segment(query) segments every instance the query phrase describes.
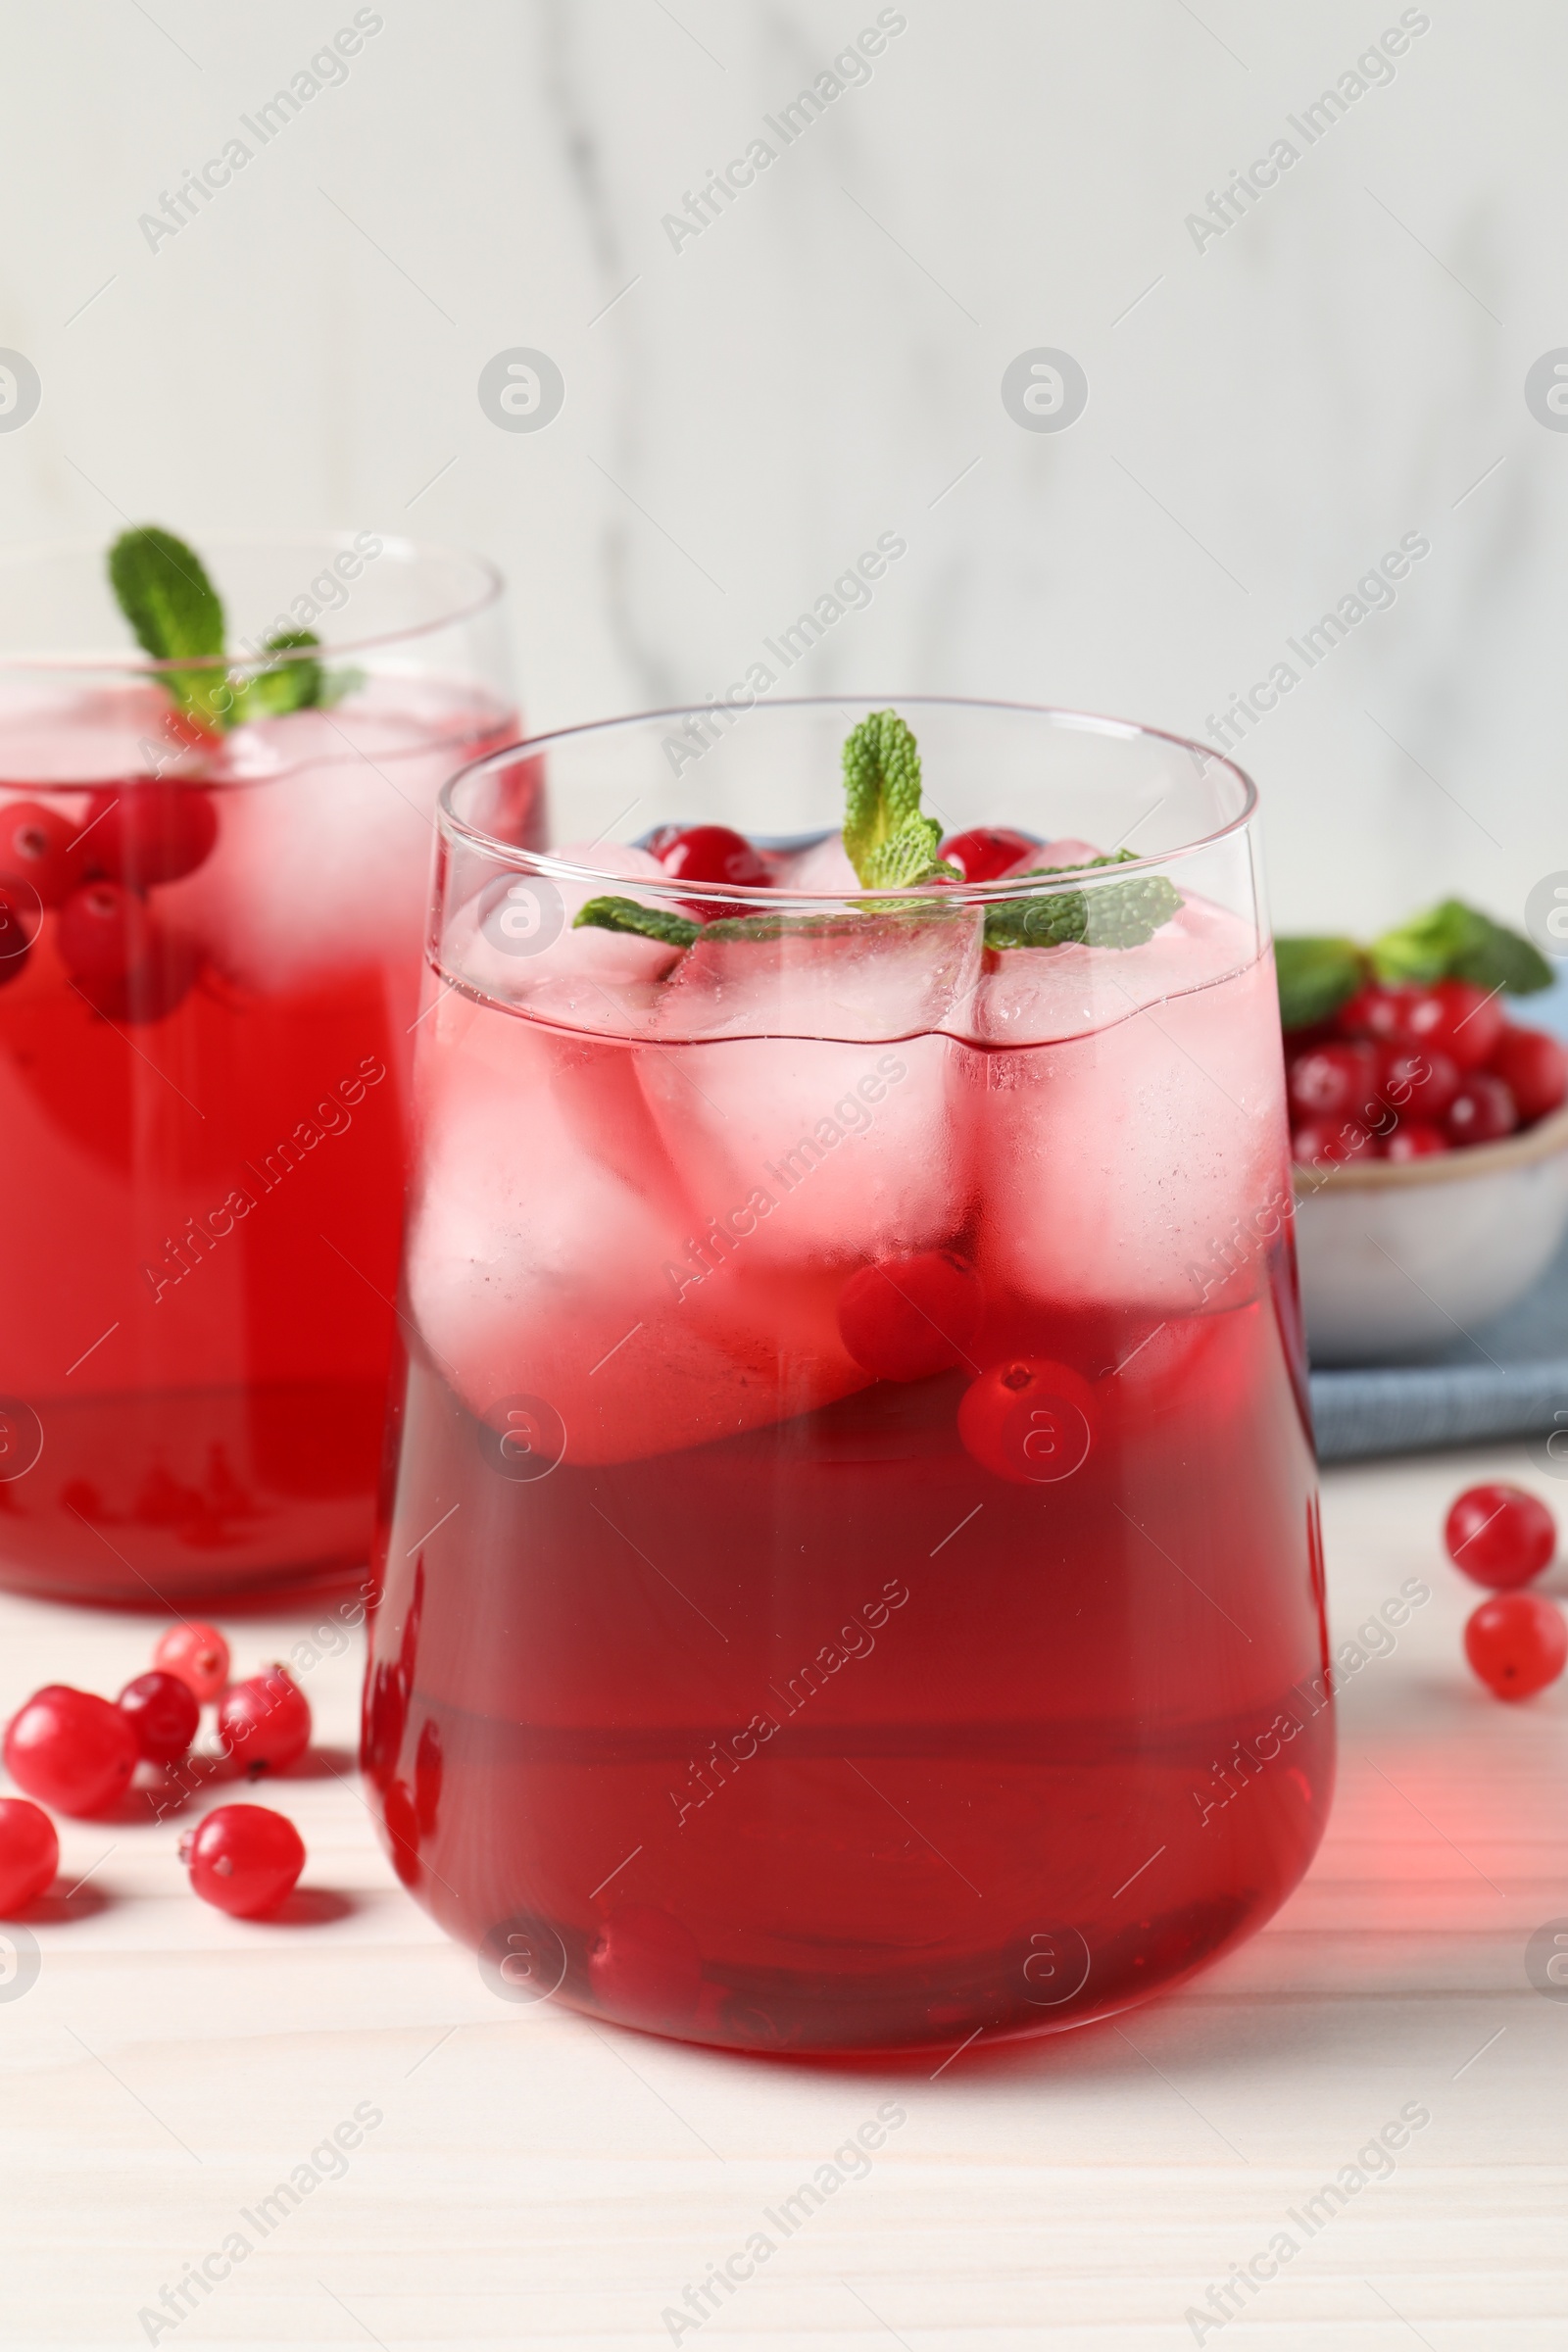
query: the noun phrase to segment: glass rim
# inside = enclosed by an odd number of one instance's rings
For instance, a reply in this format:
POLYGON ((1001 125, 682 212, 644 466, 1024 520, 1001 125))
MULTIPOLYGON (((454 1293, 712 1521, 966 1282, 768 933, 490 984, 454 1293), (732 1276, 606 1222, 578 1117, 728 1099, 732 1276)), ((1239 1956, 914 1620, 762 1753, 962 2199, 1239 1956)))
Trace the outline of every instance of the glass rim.
POLYGON ((437 823, 443 838, 477 850, 502 864, 574 887, 592 883, 657 900, 721 902, 753 913, 787 906, 840 908, 866 901, 945 906, 986 905, 1036 893, 1100 887, 1172 864, 1246 830, 1261 804, 1253 778, 1226 754, 1174 731, 1070 708, 991 698, 924 694, 879 695, 825 695, 760 699, 741 711, 885 708, 1013 713, 1055 721, 1070 731, 1122 740, 1148 739, 1166 744, 1227 771, 1242 788, 1242 808, 1222 824, 1172 849, 1120 859, 1102 867, 1074 867, 975 883, 914 884, 896 888, 858 886, 853 890, 807 891, 640 875, 633 877, 567 861, 501 839, 461 813, 454 798, 469 779, 586 737, 688 718, 707 707, 693 703, 577 723, 517 740, 463 766, 442 786, 437 797, 437 823))
MULTIPOLYGON (((472 568, 477 591, 435 616, 357 638, 252 655, 223 654, 167 659, 148 656, 137 647, 113 649, 97 654, 77 650, 14 652, 0 645, 0 674, 95 675, 108 673, 154 679, 172 673, 210 672, 233 674, 279 667, 294 662, 341 658, 410 641, 468 621, 497 605, 507 590, 500 567, 478 552, 442 542, 428 542, 376 532, 383 545, 372 563, 389 554, 406 563, 450 559, 472 568)), ((203 536, 200 554, 315 546, 327 555, 361 552, 355 542, 366 533, 335 530, 203 536)), ((43 558, 80 556, 107 559, 106 541, 84 537, 37 541, 0 550, 0 575, 43 558)))

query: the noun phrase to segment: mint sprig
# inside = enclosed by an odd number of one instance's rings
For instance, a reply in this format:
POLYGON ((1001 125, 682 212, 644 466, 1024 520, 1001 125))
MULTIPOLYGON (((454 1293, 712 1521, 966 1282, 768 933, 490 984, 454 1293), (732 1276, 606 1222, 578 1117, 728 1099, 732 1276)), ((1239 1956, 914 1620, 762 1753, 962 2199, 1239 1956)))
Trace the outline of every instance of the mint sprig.
MULTIPOLYGON (((1179 911, 1183 899, 1166 878, 1152 874, 1088 892, 1064 891, 995 903, 987 908, 984 936, 987 949, 1047 948, 1077 943, 1124 950, 1144 945, 1179 911)), ((1136 860, 1135 854, 1124 850, 1068 866, 1029 868, 1031 876, 1071 874, 1136 860)))
POLYGON ((1441 978, 1462 978, 1491 991, 1529 995, 1553 985, 1552 967, 1531 942, 1462 902, 1450 898, 1410 922, 1384 933, 1368 951, 1376 978, 1390 984, 1426 984, 1441 978))
POLYGON ((846 808, 843 836, 845 848, 860 883, 867 888, 903 888, 933 879, 962 879, 956 868, 939 858, 942 828, 936 819, 921 814, 921 769, 916 741, 906 721, 892 710, 870 712, 849 733, 842 755, 846 808))
MULTIPOLYGON (((349 668, 330 674, 315 660, 275 660, 249 677, 230 675, 225 655, 225 617, 221 600, 194 550, 159 525, 128 528, 109 549, 108 571, 116 598, 144 652, 160 662, 200 662, 203 667, 165 670, 162 680, 180 709, 208 730, 219 733, 236 724, 313 707, 329 707, 363 682, 363 673, 349 668)), ((319 645, 311 630, 289 630, 269 637, 262 650, 269 655, 299 654, 319 645)))
POLYGON ((574 918, 573 927, 600 927, 611 931, 641 936, 683 949, 691 946, 704 930, 703 924, 661 907, 653 907, 620 896, 601 896, 585 903, 574 918))
POLYGON ((1529 940, 1463 902, 1451 898, 1377 938, 1368 950, 1345 937, 1281 937, 1274 942, 1283 1029, 1289 1033, 1327 1021, 1369 979, 1390 986, 1425 986, 1446 978, 1465 979, 1491 993, 1533 994, 1553 985, 1552 967, 1529 940))

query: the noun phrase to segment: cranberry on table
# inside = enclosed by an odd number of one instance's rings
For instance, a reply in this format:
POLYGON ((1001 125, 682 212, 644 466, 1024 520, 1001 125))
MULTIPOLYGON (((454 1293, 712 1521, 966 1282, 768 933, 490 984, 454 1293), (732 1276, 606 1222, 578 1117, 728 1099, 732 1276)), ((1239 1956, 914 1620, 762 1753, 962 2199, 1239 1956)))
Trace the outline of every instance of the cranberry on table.
POLYGON ((1498 1141, 1514 1132, 1519 1122, 1514 1099, 1504 1081, 1479 1069, 1469 1074, 1449 1106, 1444 1122, 1451 1142, 1460 1148, 1498 1141))
POLYGON ((200 1622, 185 1622, 171 1628, 159 1641, 154 1652, 154 1666, 161 1671, 177 1676, 186 1683, 200 1703, 217 1699, 228 1680, 229 1650, 225 1639, 214 1626, 200 1622))
POLYGON ((989 1368, 966 1390, 957 1409, 957 1431, 964 1447, 979 1464, 1001 1478, 1019 1484, 1052 1483, 1070 1476, 1083 1464, 1095 1440, 1097 1414, 1089 1383, 1069 1367, 1045 1358, 1013 1358, 989 1368))
POLYGON ((1492 1055, 1488 1069, 1507 1086, 1514 1099, 1521 1122, 1532 1123, 1559 1107, 1568 1097, 1568 1053, 1554 1037, 1533 1028, 1507 1025, 1492 1055))
POLYGON ((1380 1057, 1377 1048, 1369 1043, 1339 1043, 1318 1047, 1296 1055, 1288 1066, 1287 1096, 1293 1112, 1300 1122, 1349 1119, 1366 1125, 1376 1119, 1382 1107, 1379 1089, 1380 1057))
POLYGON ((83 876, 121 880, 142 890, 188 876, 207 859, 218 838, 218 814, 212 792, 200 786, 163 782, 150 777, 135 777, 95 792, 75 854, 83 876))
POLYGON ((104 1698, 64 1686, 47 1686, 35 1692, 13 1717, 4 1739, 4 1761, 14 1780, 30 1797, 74 1816, 91 1816, 110 1809, 130 1783, 140 1753, 134 1729, 128 1717, 104 1698))
POLYGON ((1375 1155, 1375 1141, 1368 1129, 1353 1120, 1306 1120, 1294 1129, 1292 1139, 1292 1157, 1298 1166, 1337 1165, 1375 1155))
POLYGON ((1437 1048, 1395 1051, 1387 1059, 1382 1078, 1383 1097, 1402 1120, 1433 1124, 1445 1115, 1460 1089, 1463 1075, 1453 1058, 1437 1048))
POLYGON ((1383 1147, 1382 1156, 1391 1162, 1402 1163, 1449 1152, 1453 1149, 1448 1137, 1442 1127, 1416 1120, 1401 1121, 1383 1147))
POLYGON ((978 1277, 969 1262, 951 1250, 933 1250, 864 1266, 847 1280, 838 1298, 838 1323, 844 1345, 855 1361, 877 1378, 916 1381, 959 1363, 978 1331, 984 1310, 984 1296, 978 1277))
POLYGON ((219 1807, 179 1839, 179 1857, 189 1870, 192 1889, 204 1900, 235 1917, 259 1917, 275 1909, 293 1889, 306 1860, 305 1845, 292 1822, 269 1808, 244 1803, 219 1807))
POLYGON ((42 1808, 24 1798, 0 1798, 0 1917, 13 1917, 29 1904, 50 1886, 58 1869, 59 1839, 53 1824, 42 1808))
POLYGON ((1557 1545, 1557 1527, 1552 1513, 1538 1497, 1512 1484, 1496 1482, 1466 1489, 1451 1505, 1445 1526, 1445 1543, 1451 1561, 1476 1583, 1494 1590, 1508 1590, 1525 1585, 1552 1561, 1557 1545))
POLYGON ((1041 844, 1034 839, 1012 829, 976 827, 943 841, 938 855, 944 859, 957 866, 965 883, 979 884, 1004 876, 1041 844))
POLYGON ((225 1690, 219 1702, 218 1727, 221 1751, 247 1773, 283 1772, 307 1749, 313 1722, 308 1701, 284 1666, 277 1664, 225 1690))
POLYGON ((57 906, 79 878, 79 856, 76 846, 82 825, 58 808, 38 801, 24 800, 10 803, 0 809, 0 877, 13 877, 29 885, 44 907, 57 906))
POLYGON ((1476 1673, 1499 1698, 1517 1699, 1533 1695, 1557 1679, 1568 1660, 1568 1628, 1560 1611, 1543 1596, 1524 1591, 1494 1595, 1479 1605, 1465 1625, 1464 1642, 1467 1658, 1476 1673))
POLYGON ((200 1724, 200 1706, 187 1682, 169 1672, 153 1671, 133 1679, 120 1693, 118 1705, 131 1723, 142 1758, 153 1763, 174 1763, 186 1755, 200 1724))

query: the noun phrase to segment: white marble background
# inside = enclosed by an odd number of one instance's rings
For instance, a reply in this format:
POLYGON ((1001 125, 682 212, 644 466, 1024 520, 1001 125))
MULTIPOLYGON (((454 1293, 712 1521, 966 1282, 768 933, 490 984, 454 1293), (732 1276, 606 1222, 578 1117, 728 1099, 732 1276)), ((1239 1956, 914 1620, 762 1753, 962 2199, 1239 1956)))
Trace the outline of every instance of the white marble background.
POLYGON ((962 692, 1081 704, 1197 732, 1407 532, 1430 539, 1430 557, 1258 726, 1249 759, 1266 792, 1274 901, 1282 923, 1374 927, 1456 885, 1515 920, 1532 882, 1568 862, 1563 749, 1568 440, 1526 410, 1526 369, 1568 337, 1560 184, 1568 19, 1546 0, 1433 0, 1397 67, 1309 149, 1286 124, 1402 17, 1395 0, 905 0, 906 30, 720 220, 674 251, 661 220, 879 15, 875 1, 377 0, 381 29, 193 221, 152 250, 137 220, 355 17, 350 0, 78 0, 48 10, 7 0, 0 112, 0 342, 28 356, 43 385, 37 415, 0 439, 0 534, 17 541, 159 518, 189 535, 293 524, 368 525, 479 545, 507 569, 528 715, 549 724, 720 687, 882 531, 904 534, 909 554, 792 674, 792 687, 962 692), (1023 431, 1000 399, 1007 362, 1038 345, 1068 350, 1088 372, 1089 408, 1067 432, 1023 431), (545 431, 499 431, 475 392, 483 364, 510 346, 542 348, 564 371, 565 406, 545 431), (1198 250, 1185 218, 1283 134, 1304 152, 1250 216, 1198 250))

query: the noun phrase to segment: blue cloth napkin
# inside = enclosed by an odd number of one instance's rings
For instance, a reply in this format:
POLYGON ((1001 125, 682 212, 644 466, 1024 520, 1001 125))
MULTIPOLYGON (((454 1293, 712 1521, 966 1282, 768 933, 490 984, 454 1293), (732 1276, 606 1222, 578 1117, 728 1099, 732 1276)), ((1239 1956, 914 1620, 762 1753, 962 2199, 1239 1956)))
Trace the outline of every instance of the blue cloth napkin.
MULTIPOLYGON (((1313 1371, 1310 1385, 1319 1457, 1327 1461, 1568 1429, 1568 1249, 1567 1245, 1529 1295, 1505 1314, 1419 1365, 1313 1371)), ((1566 974, 1550 992, 1519 1002, 1513 1008, 1521 1019, 1568 1039, 1568 981, 1566 974)))

